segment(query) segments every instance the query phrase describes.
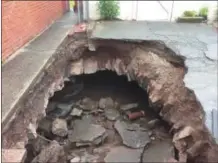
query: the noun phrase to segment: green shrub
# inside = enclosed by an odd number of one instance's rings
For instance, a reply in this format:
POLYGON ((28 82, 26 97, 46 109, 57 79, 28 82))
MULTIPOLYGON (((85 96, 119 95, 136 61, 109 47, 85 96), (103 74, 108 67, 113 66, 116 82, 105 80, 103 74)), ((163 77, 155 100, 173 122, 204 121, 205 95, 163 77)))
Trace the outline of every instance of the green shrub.
POLYGON ((188 11, 184 11, 183 16, 186 17, 195 17, 197 14, 197 12, 193 10, 194 11, 192 11, 186 10, 188 11))
POLYGON ((199 12, 199 16, 207 16, 208 14, 208 7, 204 7, 200 9, 199 12))
POLYGON ((100 0, 98 3, 98 10, 100 11, 100 15, 102 19, 109 20, 111 20, 117 18, 117 17, 119 14, 119 3, 117 1, 113 0, 107 1, 109 0, 100 0))

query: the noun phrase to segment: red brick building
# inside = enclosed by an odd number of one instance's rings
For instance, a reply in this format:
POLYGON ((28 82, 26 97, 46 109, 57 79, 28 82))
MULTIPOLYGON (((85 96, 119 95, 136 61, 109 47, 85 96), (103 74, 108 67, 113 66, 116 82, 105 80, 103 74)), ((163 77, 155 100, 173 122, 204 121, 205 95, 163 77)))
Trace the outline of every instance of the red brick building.
POLYGON ((12 54, 26 43, 32 39, 38 34, 48 27, 51 23, 61 17, 67 10, 67 1, 2 1, 2 60, 5 60, 12 54))

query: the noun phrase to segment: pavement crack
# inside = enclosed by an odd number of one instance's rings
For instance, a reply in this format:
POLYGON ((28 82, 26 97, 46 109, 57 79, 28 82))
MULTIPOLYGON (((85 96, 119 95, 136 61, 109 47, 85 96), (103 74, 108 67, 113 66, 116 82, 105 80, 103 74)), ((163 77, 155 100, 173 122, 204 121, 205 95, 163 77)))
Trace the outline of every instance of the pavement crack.
POLYGON ((140 163, 141 163, 145 162, 143 161, 143 157, 144 153, 148 146, 149 145, 145 145, 142 150, 142 152, 140 158, 140 163))

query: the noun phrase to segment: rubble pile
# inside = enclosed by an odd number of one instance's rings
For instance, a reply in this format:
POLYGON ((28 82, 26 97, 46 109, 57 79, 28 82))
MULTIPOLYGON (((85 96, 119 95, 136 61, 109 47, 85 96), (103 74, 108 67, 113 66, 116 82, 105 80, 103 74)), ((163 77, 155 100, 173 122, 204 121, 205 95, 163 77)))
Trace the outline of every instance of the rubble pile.
POLYGON ((29 153, 32 157, 27 161, 32 162, 64 162, 68 163, 79 162, 148 162, 161 162, 167 159, 176 157, 174 155, 173 146, 171 142, 171 138, 161 121, 158 117, 151 117, 146 113, 150 106, 145 107, 141 107, 137 101, 133 103, 122 103, 116 100, 112 95, 103 97, 97 100, 91 97, 78 96, 77 98, 74 93, 72 99, 71 95, 73 93, 69 90, 69 94, 65 94, 61 100, 57 101, 50 101, 46 110, 46 116, 38 122, 37 135, 36 139, 29 140, 29 153))

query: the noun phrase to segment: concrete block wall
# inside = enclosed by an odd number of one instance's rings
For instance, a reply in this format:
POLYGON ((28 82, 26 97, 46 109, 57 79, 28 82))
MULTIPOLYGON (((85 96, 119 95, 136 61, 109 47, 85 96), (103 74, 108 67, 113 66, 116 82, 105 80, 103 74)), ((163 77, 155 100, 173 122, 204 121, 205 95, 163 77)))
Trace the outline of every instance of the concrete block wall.
POLYGON ((4 61, 12 54, 26 43, 32 39, 38 34, 48 27, 51 23, 62 16, 67 9, 66 5, 66 1, 2 1, 2 60, 4 61))

